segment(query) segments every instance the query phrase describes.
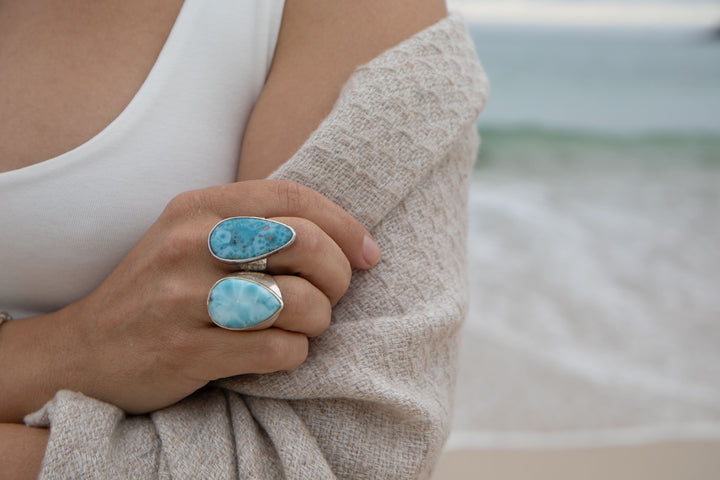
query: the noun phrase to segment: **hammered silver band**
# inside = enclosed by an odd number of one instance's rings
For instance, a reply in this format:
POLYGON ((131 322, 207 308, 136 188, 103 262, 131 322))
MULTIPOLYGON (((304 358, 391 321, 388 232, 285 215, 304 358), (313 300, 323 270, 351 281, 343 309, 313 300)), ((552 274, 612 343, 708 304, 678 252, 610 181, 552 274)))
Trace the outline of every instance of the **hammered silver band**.
POLYGON ((256 272, 262 272, 266 271, 267 267, 267 258, 261 258, 263 259, 253 261, 245 263, 238 263, 234 264, 236 269, 239 271, 256 272))

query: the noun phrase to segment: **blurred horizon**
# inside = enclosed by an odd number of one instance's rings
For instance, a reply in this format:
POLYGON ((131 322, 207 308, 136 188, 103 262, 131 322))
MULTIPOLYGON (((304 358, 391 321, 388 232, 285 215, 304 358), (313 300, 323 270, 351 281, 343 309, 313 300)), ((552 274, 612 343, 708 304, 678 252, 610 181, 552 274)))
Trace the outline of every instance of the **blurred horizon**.
POLYGON ((539 130, 629 136, 660 134, 712 137, 720 132, 720 0, 613 0, 606 2, 593 0, 448 0, 448 9, 461 13, 467 21, 480 58, 490 78, 491 92, 487 107, 479 119, 479 126, 492 129, 539 130))
POLYGON ((486 109, 480 117, 478 125, 496 128, 544 129, 630 136, 658 133, 710 136, 720 134, 720 41, 710 38, 703 28, 682 29, 604 28, 588 29, 470 23, 469 27, 480 59, 490 77, 491 91, 486 109))
POLYGON ((597 0, 448 0, 448 7, 463 14, 468 21, 494 24, 563 26, 646 27, 693 27, 716 28, 720 27, 720 0, 611 0, 607 1, 597 0))

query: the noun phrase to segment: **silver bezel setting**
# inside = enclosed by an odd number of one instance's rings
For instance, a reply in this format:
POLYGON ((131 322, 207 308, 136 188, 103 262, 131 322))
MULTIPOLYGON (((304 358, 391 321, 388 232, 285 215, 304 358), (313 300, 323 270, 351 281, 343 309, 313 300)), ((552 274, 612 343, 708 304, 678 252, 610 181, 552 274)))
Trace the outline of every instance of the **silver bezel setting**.
POLYGON ((296 233, 294 229, 287 224, 261 217, 247 216, 238 216, 234 217, 228 217, 217 222, 210 230, 207 237, 207 242, 208 250, 214 258, 224 263, 235 265, 243 270, 252 271, 264 271, 267 263, 266 258, 292 245, 296 238, 296 233), (240 260, 229 259, 220 257, 213 252, 210 241, 212 234, 219 225, 228 220, 235 219, 244 219, 242 218, 256 219, 279 224, 289 229, 292 234, 291 238, 284 244, 278 248, 258 256, 248 258, 240 260), (266 261, 263 263, 255 263, 262 260, 266 261), (252 266, 248 264, 254 264, 252 266))
POLYGON ((258 272, 237 272, 237 273, 223 277, 213 284, 208 293, 206 304, 208 308, 208 315, 213 323, 217 326, 226 330, 237 331, 248 331, 265 329, 271 326, 277 319, 284 308, 284 304, 281 292, 277 283, 271 275, 258 272), (210 313, 209 308, 211 294, 216 285, 229 278, 240 278, 246 281, 252 282, 261 286, 270 292, 278 301, 280 306, 274 314, 266 319, 254 325, 247 327, 233 328, 222 325, 215 321, 210 313))

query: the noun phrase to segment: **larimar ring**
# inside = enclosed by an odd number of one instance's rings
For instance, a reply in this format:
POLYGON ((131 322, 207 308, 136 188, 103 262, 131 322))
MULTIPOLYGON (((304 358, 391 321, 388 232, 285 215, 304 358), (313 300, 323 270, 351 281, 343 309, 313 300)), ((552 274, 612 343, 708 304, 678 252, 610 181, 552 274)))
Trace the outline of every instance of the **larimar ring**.
POLYGON ((239 270, 248 271, 265 271, 267 263, 267 257, 289 246, 294 242, 296 235, 295 231, 289 226, 279 222, 262 218, 244 216, 227 218, 217 223, 210 232, 208 236, 208 247, 211 254, 217 259, 224 262, 236 265, 239 270))
POLYGON ((271 275, 254 272, 239 272, 216 282, 210 290, 207 300, 207 307, 210 318, 217 326, 231 330, 254 330, 266 328, 272 325, 279 315, 284 305, 279 287, 271 275))

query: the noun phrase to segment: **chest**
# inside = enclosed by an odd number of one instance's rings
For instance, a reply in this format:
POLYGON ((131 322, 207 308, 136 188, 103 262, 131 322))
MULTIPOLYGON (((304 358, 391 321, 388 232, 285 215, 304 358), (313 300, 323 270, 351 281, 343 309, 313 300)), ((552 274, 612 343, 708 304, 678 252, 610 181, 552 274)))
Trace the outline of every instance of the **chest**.
POLYGON ((73 149, 93 137, 117 117, 128 104, 140 87, 155 63, 182 5, 182 0, 161 0, 150 2, 139 0, 67 0, 59 3, 40 0, 0 0, 0 173, 38 163, 73 149))

